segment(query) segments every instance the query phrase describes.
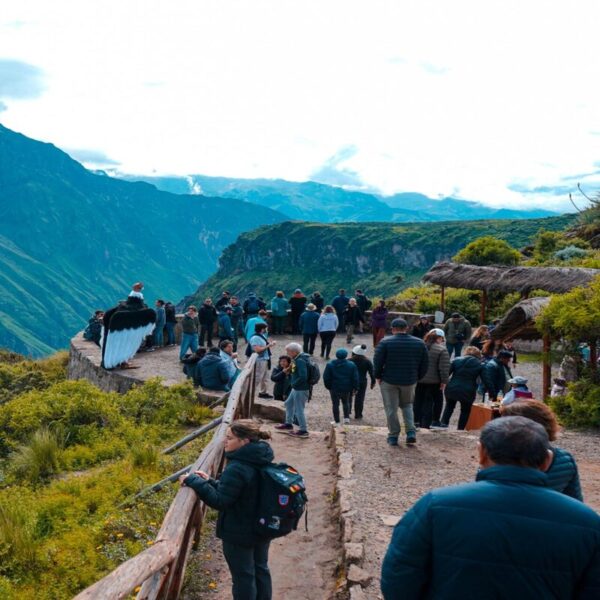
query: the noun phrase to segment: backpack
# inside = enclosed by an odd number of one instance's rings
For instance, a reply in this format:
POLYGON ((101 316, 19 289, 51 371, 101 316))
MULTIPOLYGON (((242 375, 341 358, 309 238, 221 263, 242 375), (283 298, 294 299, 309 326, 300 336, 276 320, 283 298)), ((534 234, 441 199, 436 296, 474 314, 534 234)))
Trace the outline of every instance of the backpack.
POLYGON ((316 385, 320 380, 321 375, 319 367, 315 360, 312 356, 303 353, 302 356, 306 360, 307 366, 307 372, 308 382, 310 386, 316 385))
POLYGON ((248 299, 246 307, 246 311, 248 314, 252 314, 257 313, 260 309, 258 298, 254 297, 248 299))
POLYGON ((297 529, 298 524, 305 511, 308 499, 305 491, 306 487, 302 475, 293 468, 285 463, 271 463, 258 469, 260 478, 259 489, 254 524, 254 531, 263 537, 272 539, 284 536, 297 529))
MULTIPOLYGON (((251 345, 249 340, 245 350, 245 355, 246 357, 250 357, 253 353, 252 344, 251 345)), ((268 344, 268 340, 263 336, 255 333, 252 337, 257 336, 264 340, 266 346, 268 344)), ((271 355, 270 349, 266 350, 270 359, 271 355)))

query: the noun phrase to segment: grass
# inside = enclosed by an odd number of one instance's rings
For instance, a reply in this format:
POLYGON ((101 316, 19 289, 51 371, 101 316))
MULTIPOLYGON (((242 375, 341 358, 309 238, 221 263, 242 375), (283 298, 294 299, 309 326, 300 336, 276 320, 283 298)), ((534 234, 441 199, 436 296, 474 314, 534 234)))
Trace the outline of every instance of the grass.
POLYGON ((11 465, 17 475, 32 482, 36 482, 40 480, 46 479, 59 471, 60 465, 61 446, 56 434, 44 427, 35 432, 28 444, 20 446, 11 459, 11 465))

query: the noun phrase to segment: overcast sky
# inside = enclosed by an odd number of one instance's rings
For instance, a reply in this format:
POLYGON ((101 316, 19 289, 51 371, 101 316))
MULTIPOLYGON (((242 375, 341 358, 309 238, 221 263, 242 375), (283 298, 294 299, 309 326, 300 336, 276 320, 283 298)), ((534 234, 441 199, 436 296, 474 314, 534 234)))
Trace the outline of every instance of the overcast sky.
POLYGON ((568 208, 568 193, 580 182, 590 194, 600 190, 600 118, 599 1, 505 0, 439 1, 315 0, 195 0, 157 1, 3 0, 0 15, 0 123, 31 137, 52 142, 89 166, 111 168, 127 173, 192 174, 313 180, 391 193, 414 190, 434 197, 452 195, 496 205, 568 208))

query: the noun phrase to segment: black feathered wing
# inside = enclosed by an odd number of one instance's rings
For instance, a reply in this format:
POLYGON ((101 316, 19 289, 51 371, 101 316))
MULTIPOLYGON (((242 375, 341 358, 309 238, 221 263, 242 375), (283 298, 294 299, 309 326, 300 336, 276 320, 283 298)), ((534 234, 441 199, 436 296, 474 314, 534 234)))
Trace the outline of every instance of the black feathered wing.
POLYGON ((154 310, 146 308, 138 310, 123 310, 118 307, 105 312, 104 329, 102 337, 102 366, 107 369, 116 367, 132 358, 140 347, 147 335, 151 334, 154 329, 156 318, 156 314, 154 310))

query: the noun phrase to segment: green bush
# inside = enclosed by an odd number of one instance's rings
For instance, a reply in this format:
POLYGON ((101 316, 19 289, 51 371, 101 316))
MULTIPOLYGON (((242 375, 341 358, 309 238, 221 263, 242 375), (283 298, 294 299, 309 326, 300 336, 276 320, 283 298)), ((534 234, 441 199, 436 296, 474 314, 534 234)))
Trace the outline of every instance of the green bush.
POLYGON ((17 576, 23 576, 29 570, 35 572, 39 565, 39 558, 35 541, 35 530, 33 517, 17 497, 9 501, 0 501, 0 575, 17 576))
POLYGON ((600 427, 600 384, 588 375, 569 385, 567 395, 563 397, 550 398, 549 403, 552 408, 563 425, 575 427, 592 427, 596 428, 600 427))
POLYGON ((477 239, 470 243, 456 254, 453 258, 454 262, 476 265, 517 265, 521 258, 521 254, 509 245, 506 241, 490 236, 485 236, 477 239))
POLYGON ((46 428, 42 428, 34 433, 28 444, 22 445, 16 451, 11 458, 11 466, 17 475, 32 482, 36 482, 42 479, 46 479, 59 471, 60 465, 61 445, 55 433, 51 432, 46 428))

